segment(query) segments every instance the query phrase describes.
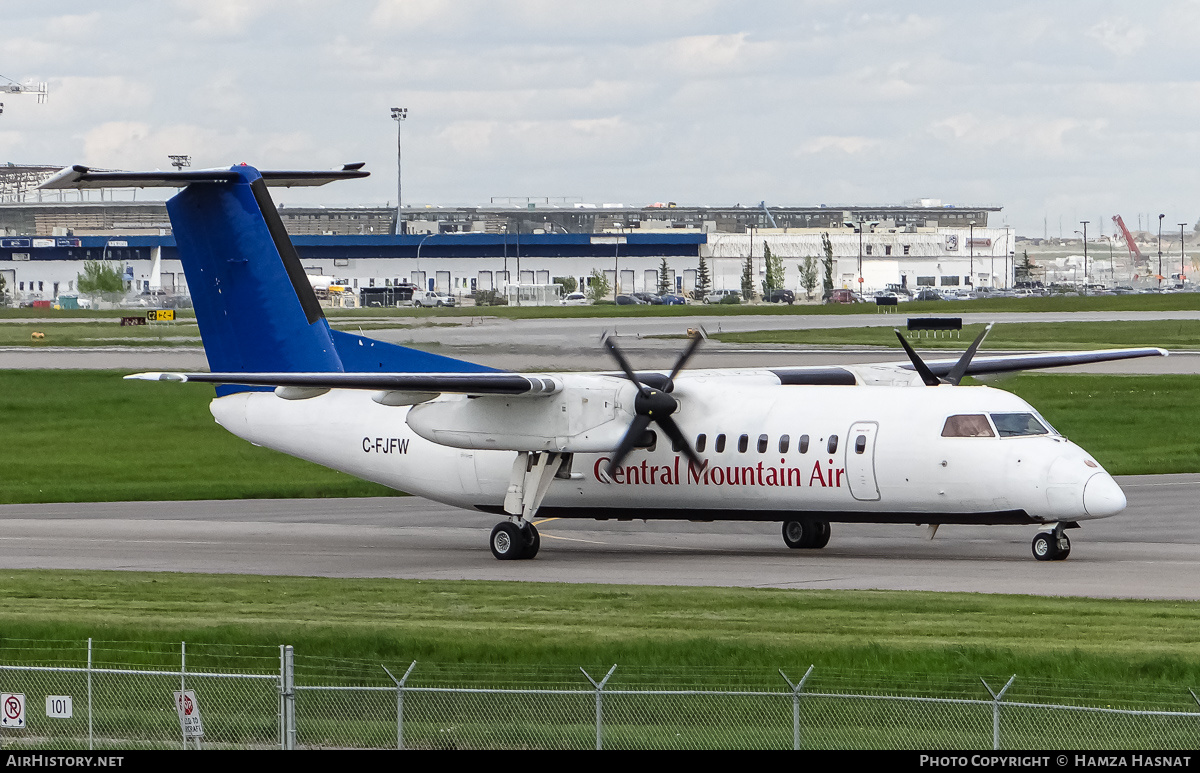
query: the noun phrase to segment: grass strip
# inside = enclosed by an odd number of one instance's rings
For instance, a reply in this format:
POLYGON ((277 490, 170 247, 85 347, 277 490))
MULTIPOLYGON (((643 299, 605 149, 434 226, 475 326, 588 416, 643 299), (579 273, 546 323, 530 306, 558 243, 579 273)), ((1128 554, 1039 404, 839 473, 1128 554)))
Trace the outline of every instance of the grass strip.
MULTIPOLYGON (((879 684, 949 687, 1017 674, 1025 697, 1052 682, 1082 692, 1125 684, 1131 690, 1178 692, 1186 707, 1186 687, 1200 685, 1200 605, 1193 602, 1115 600, 952 593, 630 586, 507 582, 385 580, 83 571, 11 570, 0 572, 6 591, 0 601, 0 659, 77 660, 79 643, 90 637, 122 645, 105 645, 105 664, 178 663, 178 641, 188 641, 189 665, 200 670, 204 651, 220 653, 222 667, 262 668, 271 658, 262 649, 290 643, 311 668, 352 675, 358 662, 376 680, 383 676, 377 664, 427 662, 426 674, 463 671, 453 664, 520 666, 513 674, 528 679, 529 671, 611 666, 645 681, 662 682, 686 678, 730 682, 773 678, 780 667, 796 679, 812 663, 827 681, 852 678, 863 689, 879 684), (39 643, 53 640, 75 644, 54 650, 39 643)), ((505 678, 496 668, 484 669, 490 679, 505 678)))
POLYGON ((215 423, 208 409, 214 390, 202 385, 171 385, 121 380, 124 371, 14 371, 0 371, 0 422, 5 429, 0 457, 6 480, 0 492, 2 503, 208 499, 395 495, 391 489, 250 444, 230 434, 215 423))

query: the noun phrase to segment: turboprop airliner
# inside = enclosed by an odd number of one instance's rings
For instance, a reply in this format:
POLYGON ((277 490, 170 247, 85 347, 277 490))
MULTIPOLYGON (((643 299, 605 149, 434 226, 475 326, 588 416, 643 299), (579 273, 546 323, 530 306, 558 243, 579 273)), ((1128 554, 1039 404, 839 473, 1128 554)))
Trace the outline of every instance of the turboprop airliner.
POLYGON ((127 378, 216 384, 211 413, 222 427, 245 440, 433 500, 498 516, 489 544, 496 559, 532 559, 541 547, 534 517, 778 521, 788 548, 819 549, 829 543, 832 522, 860 522, 927 525, 931 537, 940 524, 1032 525, 1032 552, 1039 561, 1065 560, 1072 546, 1065 530, 1123 511, 1127 500, 1116 482, 1089 453, 1060 434, 1030 405, 1012 394, 984 386, 960 386, 963 377, 1166 354, 1155 348, 975 357, 986 331, 956 360, 924 362, 897 331, 909 362, 839 367, 684 369, 703 339, 693 337, 669 371, 634 371, 612 337, 604 344, 619 368, 601 372, 512 373, 330 329, 269 194, 270 185, 314 185, 367 175, 357 164, 329 172, 261 171, 243 164, 226 169, 133 173, 69 167, 44 184, 44 188, 181 187, 167 206, 209 363, 210 373, 142 373, 127 378))

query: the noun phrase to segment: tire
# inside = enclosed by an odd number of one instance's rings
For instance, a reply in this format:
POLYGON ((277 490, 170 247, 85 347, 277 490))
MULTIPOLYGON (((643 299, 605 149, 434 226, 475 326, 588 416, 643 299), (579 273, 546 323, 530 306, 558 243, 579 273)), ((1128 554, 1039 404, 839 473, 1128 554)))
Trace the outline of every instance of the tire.
POLYGON ((525 535, 526 543, 523 558, 528 559, 533 559, 537 555, 540 548, 540 534, 533 524, 529 522, 528 527, 529 534, 525 535))
POLYGON ((811 547, 815 549, 820 549, 825 547, 828 543, 831 532, 830 524, 826 521, 818 521, 814 523, 817 528, 816 534, 813 540, 811 547))
POLYGON ((1071 551, 1070 541, 1064 531, 1059 537, 1057 547, 1057 554, 1054 560, 1065 560, 1069 555, 1071 551))
POLYGON ((782 522, 782 534, 784 541, 788 548, 795 549, 809 548, 817 533, 814 523, 810 521, 791 520, 782 522))
POLYGON ((506 521, 496 525, 492 531, 490 539, 490 548, 495 558, 499 560, 516 560, 524 557, 526 550, 526 540, 520 529, 515 524, 506 521))
POLYGON ((1031 546, 1034 557, 1040 561, 1049 561, 1058 560, 1059 549, 1056 541, 1052 532, 1041 532, 1036 535, 1033 540, 1031 546))

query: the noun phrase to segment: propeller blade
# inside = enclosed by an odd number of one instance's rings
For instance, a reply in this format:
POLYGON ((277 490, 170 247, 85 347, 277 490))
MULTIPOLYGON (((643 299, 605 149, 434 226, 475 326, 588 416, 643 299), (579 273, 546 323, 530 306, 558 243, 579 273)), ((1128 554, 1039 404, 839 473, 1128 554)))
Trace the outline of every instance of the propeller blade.
POLYGON ((937 377, 933 374, 908 343, 898 329, 893 329, 901 344, 917 372, 927 386, 937 386, 941 383, 937 377))
POLYGON ((616 345, 615 338, 610 336, 604 339, 604 344, 615 358, 628 379, 644 394, 649 390, 643 384, 636 377, 629 363, 616 345))
POLYGON ((986 327, 966 351, 948 374, 945 380, 948 384, 958 385, 964 376, 971 361, 985 338, 993 327, 994 323, 990 323, 986 327))
POLYGON ((699 468, 703 469, 705 463, 693 449, 690 444, 684 436, 678 426, 670 416, 666 416, 657 420, 658 425, 662 428, 664 432, 676 446, 680 447, 687 458, 699 468))
POLYGON ((651 421, 650 417, 643 415, 636 415, 606 468, 610 477, 642 438, 651 421))
POLYGON ((666 389, 669 392, 673 390, 673 381, 707 336, 703 328, 699 328, 697 335, 693 337, 687 348, 681 353, 668 377, 668 385, 666 389))

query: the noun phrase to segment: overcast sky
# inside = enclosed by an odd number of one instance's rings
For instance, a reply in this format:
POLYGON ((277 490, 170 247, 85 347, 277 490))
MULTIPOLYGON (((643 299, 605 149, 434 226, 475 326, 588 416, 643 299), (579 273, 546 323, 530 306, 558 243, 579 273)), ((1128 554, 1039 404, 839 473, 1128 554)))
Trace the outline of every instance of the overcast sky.
POLYGON ((1070 234, 1090 219, 1089 233, 1112 233, 1111 216, 1120 212, 1131 227, 1165 213, 1165 231, 1200 217, 1195 165, 1200 133, 1200 2, 773 2, 505 0, 300 0, 0 1, 0 76, 49 83, 49 100, 6 94, 0 122, 0 161, 142 169, 168 167, 167 153, 189 153, 198 168, 245 162, 264 168, 322 168, 364 160, 373 177, 306 192, 277 192, 283 203, 382 204, 396 199, 396 125, 388 114, 393 105, 410 109, 402 128, 405 203, 478 204, 498 196, 571 196, 588 202, 799 205, 899 203, 918 198, 1005 207, 992 224, 1011 224, 1024 236, 1070 234))

